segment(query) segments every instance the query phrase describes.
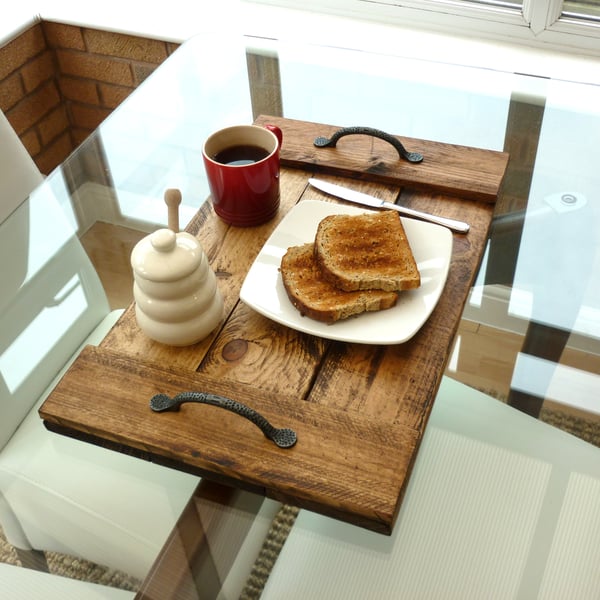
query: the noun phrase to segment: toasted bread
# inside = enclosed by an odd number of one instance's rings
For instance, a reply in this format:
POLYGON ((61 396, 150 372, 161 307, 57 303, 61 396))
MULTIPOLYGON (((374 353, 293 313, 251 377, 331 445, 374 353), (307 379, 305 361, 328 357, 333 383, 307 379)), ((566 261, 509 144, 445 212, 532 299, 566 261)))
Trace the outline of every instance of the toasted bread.
POLYGON ((316 320, 331 323, 368 311, 376 311, 386 309, 395 305, 398 296, 395 292, 372 290, 344 292, 323 279, 315 257, 314 244, 310 243, 289 248, 282 259, 280 269, 284 286, 290 300, 300 313, 316 320))
POLYGON ((388 210, 379 212, 350 215, 338 214, 325 217, 319 224, 315 239, 315 253, 317 261, 325 279, 336 287, 346 291, 377 289, 389 291, 399 291, 420 287, 420 275, 401 220, 397 211, 388 210))

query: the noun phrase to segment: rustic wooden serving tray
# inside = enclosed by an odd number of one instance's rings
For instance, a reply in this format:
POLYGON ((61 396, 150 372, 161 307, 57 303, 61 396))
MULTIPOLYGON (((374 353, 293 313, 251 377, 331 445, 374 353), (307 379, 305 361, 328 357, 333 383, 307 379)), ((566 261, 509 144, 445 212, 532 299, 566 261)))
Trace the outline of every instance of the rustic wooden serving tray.
POLYGON ((341 141, 337 149, 313 149, 312 138, 337 128, 271 117, 260 117, 257 122, 278 124, 283 130, 280 213, 272 222, 256 228, 231 228, 216 217, 209 202, 204 203, 187 229, 199 238, 216 274, 226 304, 222 326, 201 343, 185 348, 168 347, 149 340, 138 328, 131 305, 98 348, 86 347, 39 411, 49 429, 90 441, 303 507, 383 533, 391 532, 444 369, 467 295, 482 255, 493 211, 492 199, 498 194, 508 159, 506 154, 418 141, 405 142, 426 155, 422 165, 428 176, 399 164, 397 156, 377 158, 378 176, 368 166, 374 146, 355 135, 341 141), (348 344, 318 338, 286 328, 254 312, 239 300, 239 291, 249 267, 273 230, 292 206, 306 198, 336 201, 308 187, 307 179, 319 170, 327 179, 418 209, 468 221, 472 227, 467 235, 455 234, 450 271, 443 294, 428 321, 408 343, 391 346, 348 344), (216 407, 186 404, 176 413, 153 414, 147 403, 155 393, 173 394, 192 390, 218 393, 253 407, 276 426, 295 429, 299 442, 291 449, 279 449, 247 420, 216 407), (449 156, 454 174, 447 185, 442 157, 449 156))

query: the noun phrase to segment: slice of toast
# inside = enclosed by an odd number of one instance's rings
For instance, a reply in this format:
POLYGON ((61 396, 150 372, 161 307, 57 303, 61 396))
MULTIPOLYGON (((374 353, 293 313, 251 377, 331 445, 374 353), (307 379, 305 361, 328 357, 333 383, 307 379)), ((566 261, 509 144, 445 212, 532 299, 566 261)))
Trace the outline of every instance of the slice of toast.
POLYGON ((420 286, 420 275, 402 223, 399 215, 396 211, 388 210, 379 212, 350 215, 339 214, 325 217, 319 224, 315 238, 315 251, 317 260, 325 279, 335 286, 345 291, 376 289, 391 291, 413 289, 420 286))
POLYGON ((396 304, 397 296, 395 292, 372 290, 344 292, 323 279, 315 257, 314 244, 310 243, 289 248, 282 259, 280 269, 284 286, 288 296, 293 305, 299 310, 301 314, 322 322, 332 323, 368 311, 376 311, 390 308, 396 304))

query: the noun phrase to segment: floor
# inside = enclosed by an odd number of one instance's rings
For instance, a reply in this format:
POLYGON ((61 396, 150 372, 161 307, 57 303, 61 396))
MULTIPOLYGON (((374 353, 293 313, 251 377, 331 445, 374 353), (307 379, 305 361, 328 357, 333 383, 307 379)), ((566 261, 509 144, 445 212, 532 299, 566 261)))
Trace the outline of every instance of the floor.
MULTIPOLYGON (((487 393, 501 400, 507 398, 517 356, 522 346, 524 336, 508 331, 504 331, 471 321, 463 319, 460 324, 447 372, 451 377, 487 393)), ((132 285, 133 281, 129 259, 134 245, 146 234, 132 229, 97 221, 82 237, 82 243, 96 268, 107 292, 112 309, 127 307, 133 299, 132 285)), ((585 373, 600 374, 600 356, 568 347, 561 358, 561 365, 578 368, 585 373)), ((550 400, 545 400, 544 407, 554 412, 558 411, 579 420, 584 419, 595 432, 600 432, 600 408, 596 414, 585 411, 550 400)), ((595 397, 595 390, 582 390, 587 394, 595 397)), ((592 384, 597 389, 597 382, 593 380, 592 384)))

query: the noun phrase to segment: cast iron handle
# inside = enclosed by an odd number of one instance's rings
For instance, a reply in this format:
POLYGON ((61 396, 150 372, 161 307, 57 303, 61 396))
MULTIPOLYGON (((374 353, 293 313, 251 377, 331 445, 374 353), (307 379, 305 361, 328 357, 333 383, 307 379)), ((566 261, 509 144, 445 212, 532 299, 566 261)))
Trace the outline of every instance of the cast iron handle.
POLYGON ((269 440, 273 441, 279 448, 289 448, 295 445, 297 438, 296 433, 290 429, 279 429, 272 426, 267 419, 251 408, 241 403, 219 395, 201 392, 182 392, 172 398, 165 394, 157 394, 150 399, 150 408, 156 412, 162 412, 170 410, 178 410, 180 405, 186 402, 193 402, 207 404, 226 409, 247 419, 257 426, 269 440))
POLYGON ((418 163, 423 161, 423 155, 416 152, 408 152, 400 141, 395 137, 381 130, 368 127, 348 127, 337 130, 330 138, 322 137, 317 137, 314 141, 314 145, 318 147, 335 147, 337 142, 341 137, 358 134, 367 135, 381 139, 391 144, 398 152, 400 157, 412 163, 418 163))

